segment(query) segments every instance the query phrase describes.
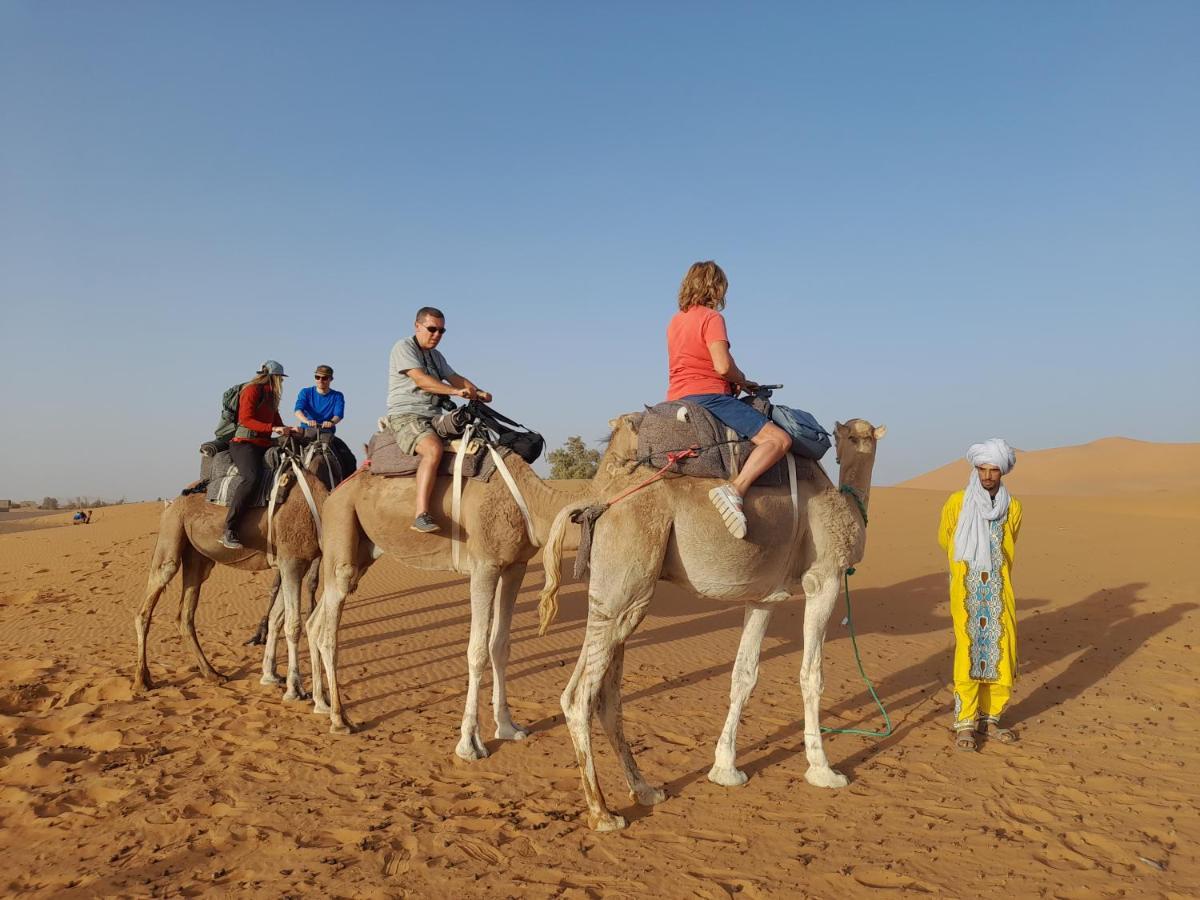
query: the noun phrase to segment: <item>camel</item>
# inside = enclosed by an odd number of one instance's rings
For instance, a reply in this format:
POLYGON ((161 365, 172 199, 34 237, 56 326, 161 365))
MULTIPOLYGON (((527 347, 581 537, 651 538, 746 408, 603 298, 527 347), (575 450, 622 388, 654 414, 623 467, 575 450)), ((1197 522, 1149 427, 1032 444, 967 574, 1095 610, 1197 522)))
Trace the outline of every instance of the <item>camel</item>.
MULTIPOLYGON (((306 470, 321 478, 331 491, 343 480, 352 473, 344 473, 330 445, 324 441, 312 440, 303 454, 306 470)), ((245 641, 245 645, 265 646, 270 629, 270 621, 273 616, 280 623, 284 614, 280 593, 282 581, 279 569, 275 569, 275 576, 269 591, 264 613, 253 634, 245 641)), ((310 615, 315 606, 319 577, 319 559, 313 562, 303 580, 302 596, 308 599, 308 610, 310 615)))
POLYGON ((471 620, 468 648, 468 689, 456 755, 470 761, 489 755, 478 731, 478 697, 483 668, 490 654, 493 673, 492 698, 497 740, 523 740, 529 732, 512 721, 507 699, 506 678, 512 612, 528 563, 545 540, 550 524, 562 506, 593 490, 590 484, 566 491, 543 482, 522 459, 513 453, 503 459, 529 511, 528 524, 499 470, 486 482, 471 479, 464 483, 459 521, 463 541, 458 568, 454 565, 451 515, 452 479, 438 478, 430 509, 442 530, 429 535, 410 530, 415 482, 412 478, 359 475, 342 484, 323 507, 324 545, 321 600, 306 625, 313 671, 314 713, 330 715, 332 733, 348 734, 354 729, 343 708, 337 676, 339 626, 344 604, 373 560, 387 553, 417 570, 460 572, 469 575, 471 620), (322 665, 328 688, 321 682, 322 665))
MULTIPOLYGON (((193 652, 203 678, 223 684, 228 678, 213 668, 198 642, 194 621, 201 588, 216 563, 247 571, 261 571, 272 567, 267 554, 267 510, 261 507, 247 510, 238 529, 245 549, 229 550, 220 543, 227 509, 206 501, 204 494, 191 494, 174 499, 162 512, 144 600, 135 619, 139 657, 132 684, 136 692, 153 688, 147 660, 147 638, 154 608, 171 579, 182 567, 183 579, 179 624, 180 633, 193 652)), ((283 598, 283 616, 272 615, 263 659, 261 683, 267 685, 286 683, 284 701, 307 700, 299 665, 300 599, 301 582, 307 571, 316 574, 315 564, 322 555, 317 530, 304 493, 295 483, 276 509, 271 527, 276 567, 283 598), (288 673, 285 683, 276 673, 276 646, 281 617, 288 646, 288 673)), ((329 494, 320 476, 305 470, 304 476, 319 512, 329 494)), ((294 474, 282 476, 294 480, 294 474)))
MULTIPOLYGON (((624 771, 634 801, 647 807, 664 801, 665 792, 646 783, 623 733, 621 687, 625 642, 646 615, 657 580, 671 581, 707 599, 746 603, 744 627, 732 675, 731 703, 708 779, 723 786, 742 786, 748 777, 735 766, 737 727, 743 708, 757 680, 760 647, 773 607, 802 590, 806 598, 803 654, 800 677, 804 706, 807 781, 816 787, 841 788, 848 780, 830 766, 823 748, 818 716, 822 682, 822 645, 844 572, 863 557, 867 506, 876 445, 887 431, 860 418, 835 425, 840 487, 834 487, 820 465, 797 459, 799 502, 794 509, 789 487, 755 487, 745 499, 750 532, 744 541, 731 537, 707 497, 715 479, 680 477, 657 482, 611 506, 597 521, 592 546, 588 617, 581 655, 560 700, 580 767, 590 827, 600 832, 624 828, 625 820, 607 809, 596 774, 590 736, 591 718, 597 712, 624 771)), ((543 557, 547 581, 540 603, 543 633, 556 614, 561 552, 570 509, 562 510, 551 527, 543 557)), ((609 452, 630 459, 636 456, 638 415, 615 419, 609 452)))

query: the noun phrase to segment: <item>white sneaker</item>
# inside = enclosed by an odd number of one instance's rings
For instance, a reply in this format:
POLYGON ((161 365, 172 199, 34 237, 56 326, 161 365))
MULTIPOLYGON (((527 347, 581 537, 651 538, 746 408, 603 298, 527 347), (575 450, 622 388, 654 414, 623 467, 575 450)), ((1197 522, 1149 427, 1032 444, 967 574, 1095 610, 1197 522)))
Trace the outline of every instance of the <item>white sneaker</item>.
POLYGON ((730 485, 724 484, 712 489, 709 493, 710 500, 721 516, 724 523, 731 535, 738 539, 744 539, 747 533, 747 521, 742 508, 742 498, 730 485))

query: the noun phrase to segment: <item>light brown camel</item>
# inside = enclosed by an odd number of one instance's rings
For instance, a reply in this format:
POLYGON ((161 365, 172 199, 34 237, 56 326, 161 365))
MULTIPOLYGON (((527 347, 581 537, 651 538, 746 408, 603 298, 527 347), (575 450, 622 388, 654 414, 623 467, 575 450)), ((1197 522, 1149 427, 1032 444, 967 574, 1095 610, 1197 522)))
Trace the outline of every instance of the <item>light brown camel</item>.
MULTIPOLYGON (((135 620, 139 656, 133 680, 135 692, 152 688, 147 659, 147 637, 154 608, 171 579, 182 568, 182 592, 179 631, 194 653, 202 676, 219 684, 227 679, 208 662, 198 640, 194 620, 201 587, 216 563, 248 571, 268 570, 266 508, 247 509, 238 529, 245 549, 229 550, 219 542, 225 525, 226 508, 207 502, 203 494, 192 494, 174 499, 162 512, 145 598, 135 620)), ((284 700, 307 700, 299 667, 300 605, 301 581, 321 554, 317 531, 308 503, 298 485, 293 483, 284 501, 276 507, 272 528, 275 559, 282 587, 284 629, 288 647, 288 670, 284 700)), ((276 648, 280 616, 272 617, 264 654, 261 684, 283 684, 276 672, 276 648)), ((328 494, 319 476, 305 472, 307 483, 319 512, 328 494)), ((294 473, 283 476, 294 481, 294 473)))
MULTIPOLYGON (((512 721, 506 694, 506 668, 509 655, 511 616, 527 565, 545 539, 551 522, 562 507, 593 489, 589 483, 562 490, 543 482, 523 460, 514 454, 504 459, 530 513, 531 540, 523 515, 499 471, 486 482, 471 480, 464 482, 460 515, 461 539, 459 572, 469 575, 471 620, 468 648, 468 690, 456 754, 464 759, 479 759, 488 755, 478 727, 478 697, 483 668, 490 654, 493 673, 492 697, 497 739, 523 740, 528 732, 512 721)), ((436 481, 430 510, 442 530, 430 535, 410 530, 414 479, 359 475, 338 487, 323 509, 325 553, 322 561, 322 598, 306 624, 313 669, 314 713, 329 713, 333 733, 348 733, 354 729, 344 711, 337 678, 339 626, 344 603, 371 562, 385 553, 416 569, 453 572, 451 509, 452 480, 446 476, 436 481), (327 694, 320 672, 322 664, 328 684, 327 694)))
MULTIPOLYGON (((624 734, 620 690, 625 642, 645 616, 658 580, 667 580, 706 598, 747 604, 744 628, 732 676, 731 704, 708 779, 728 787, 744 784, 747 776, 735 767, 736 733, 741 711, 757 679, 760 646, 774 605, 802 591, 805 595, 804 643, 800 677, 804 703, 807 782, 819 787, 842 787, 847 779, 830 767, 823 748, 818 716, 822 682, 822 644, 844 571, 862 558, 865 545, 865 518, 877 442, 887 430, 854 418, 834 429, 842 489, 833 485, 818 464, 798 461, 798 515, 794 515, 790 487, 756 487, 745 498, 749 532, 744 541, 732 538, 707 498, 715 480, 683 477, 658 482, 610 507, 597 522, 592 546, 588 617, 582 653, 560 701, 580 765, 590 827, 603 832, 623 828, 625 820, 607 810, 595 770, 590 733, 591 718, 596 711, 624 770, 634 800, 645 806, 663 801, 665 793, 648 784, 638 768, 624 734)), ((553 525, 543 555, 547 581, 541 602, 543 630, 552 622, 557 606, 558 572, 569 510, 563 510, 553 525)), ((635 457, 637 416, 624 416, 615 421, 610 454, 635 457)))

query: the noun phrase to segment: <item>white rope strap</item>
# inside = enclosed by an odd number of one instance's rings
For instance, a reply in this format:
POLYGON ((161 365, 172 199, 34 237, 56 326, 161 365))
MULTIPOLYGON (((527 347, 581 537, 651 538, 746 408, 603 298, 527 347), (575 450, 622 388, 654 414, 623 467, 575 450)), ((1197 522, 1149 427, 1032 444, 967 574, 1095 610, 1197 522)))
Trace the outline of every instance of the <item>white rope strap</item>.
POLYGON ((456 455, 453 470, 451 522, 451 531, 452 567, 453 571, 459 574, 465 574, 460 568, 460 532, 461 504, 463 485, 463 467, 467 449, 475 428, 475 423, 471 422, 465 429, 461 439, 460 450, 456 455))
POLYGON ((785 453, 787 463, 792 510, 791 544, 794 552, 794 547, 798 534, 800 516, 798 490, 798 483, 795 459, 792 452, 785 453))
POLYGON ((489 444, 488 449, 496 466, 507 486, 522 515, 529 540, 534 547, 541 547, 536 537, 527 505, 516 483, 503 460, 502 456, 489 444))
POLYGON ((267 510, 267 557, 268 565, 274 567, 275 563, 273 529, 273 519, 281 481, 282 470, 278 468, 275 472, 267 510))

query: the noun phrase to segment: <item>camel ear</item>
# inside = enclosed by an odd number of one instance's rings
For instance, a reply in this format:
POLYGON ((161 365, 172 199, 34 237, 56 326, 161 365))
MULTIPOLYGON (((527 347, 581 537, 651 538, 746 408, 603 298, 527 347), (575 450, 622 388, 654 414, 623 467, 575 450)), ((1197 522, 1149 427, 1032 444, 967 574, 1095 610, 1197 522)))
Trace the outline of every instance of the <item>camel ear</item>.
POLYGON ((615 429, 618 425, 620 421, 620 417, 609 419, 608 424, 611 429, 615 429))
POLYGON ((873 434, 876 441, 880 440, 887 434, 887 428, 884 424, 879 426, 875 427, 873 434))
POLYGON ((839 421, 835 421, 835 432, 838 434, 843 436, 847 434, 848 430, 847 426, 839 421))

